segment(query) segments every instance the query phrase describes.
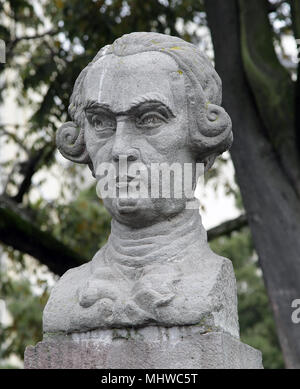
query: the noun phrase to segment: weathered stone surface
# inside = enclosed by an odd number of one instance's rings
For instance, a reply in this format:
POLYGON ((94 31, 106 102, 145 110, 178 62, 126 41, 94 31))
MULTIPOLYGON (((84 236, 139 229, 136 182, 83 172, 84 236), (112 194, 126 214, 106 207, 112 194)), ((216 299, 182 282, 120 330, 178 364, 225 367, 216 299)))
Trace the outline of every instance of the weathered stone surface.
POLYGON ((210 168, 218 155, 229 148, 232 142, 231 120, 221 105, 221 81, 209 60, 195 46, 178 38, 156 33, 133 33, 119 38, 112 44, 101 49, 94 59, 78 76, 70 102, 69 111, 72 121, 64 124, 57 133, 57 145, 62 155, 74 162, 88 164, 97 182, 97 193, 112 216, 112 231, 106 245, 99 250, 90 262, 67 272, 53 288, 43 316, 44 341, 26 351, 25 365, 29 368, 48 367, 107 368, 247 368, 261 367, 260 353, 239 341, 236 285, 232 262, 211 252, 193 194, 199 174, 199 163, 203 172, 210 168), (164 181, 160 170, 167 165, 169 172, 168 180, 164 181), (114 172, 107 175, 107 193, 102 181, 105 170, 114 172), (184 187, 187 177, 187 164, 191 171, 189 188, 184 187), (166 182, 169 190, 167 195, 162 189, 166 182), (152 188, 159 188, 154 196, 152 188))
POLYGON ((205 170, 212 165, 217 155, 228 149, 232 141, 231 122, 229 117, 221 106, 221 82, 210 61, 193 45, 175 37, 154 33, 133 33, 120 38, 111 45, 101 49, 95 58, 82 72, 76 81, 69 108, 73 122, 65 123, 57 133, 57 146, 65 157, 75 162, 88 163, 99 184, 101 176, 99 172, 105 163, 116 168, 115 174, 108 179, 112 187, 119 189, 126 187, 126 198, 121 197, 119 191, 115 196, 103 196, 103 187, 100 191, 105 206, 113 217, 111 235, 106 245, 97 252, 91 262, 67 272, 54 287, 44 313, 43 322, 44 332, 80 332, 100 328, 139 327, 147 325, 173 326, 203 323, 216 331, 224 331, 239 337, 235 277, 230 261, 215 254, 210 250, 198 210, 200 205, 190 207, 194 203, 193 192, 197 178, 195 173, 200 162, 205 170), (152 196, 151 188, 162 184, 158 175, 153 177, 151 168, 156 164, 177 164, 175 171, 182 170, 178 178, 175 173, 169 184, 169 190, 176 180, 185 180, 185 165, 190 164, 192 173, 190 192, 183 191, 180 196, 171 190, 168 196, 160 191, 158 197, 152 196), (133 197, 131 190, 137 188, 132 183, 133 176, 139 179, 139 187, 145 187, 149 196, 133 197), (126 180, 120 188, 121 170, 120 161, 126 160, 126 180), (140 171, 149 172, 147 178, 136 173, 135 164, 142 164, 140 171))
POLYGON ((25 368, 32 369, 74 368, 81 369, 112 369, 116 368, 125 369, 139 368, 144 369, 181 369, 186 368, 209 369, 257 369, 262 368, 261 353, 237 339, 227 334, 219 332, 202 333, 202 329, 196 326, 186 327, 173 327, 169 328, 149 326, 142 329, 126 329, 100 330, 77 334, 67 335, 56 335, 48 336, 34 347, 27 347, 25 355, 25 368))
MULTIPOLYGON (((228 332, 234 336, 239 337, 239 331, 236 307, 237 307, 235 278, 231 262, 227 259, 215 255, 201 239, 201 231, 200 219, 189 219, 191 231, 188 236, 193 235, 193 239, 186 242, 187 248, 176 253, 177 261, 164 263, 158 258, 156 262, 142 267, 132 267, 127 270, 128 278, 121 278, 115 266, 109 268, 105 259, 111 240, 118 239, 113 228, 108 245, 98 252, 92 261, 78 268, 68 271, 55 286, 44 312, 44 332, 72 332, 87 331, 99 328, 134 327, 154 324, 164 326, 194 324, 200 324, 207 328, 228 332), (80 291, 86 287, 88 281, 92 300, 89 305, 82 305, 82 296, 80 291), (97 296, 97 286, 99 291, 97 296)), ((171 251, 173 243, 168 234, 165 239, 163 258, 171 251)), ((108 259, 114 258, 109 254, 108 259)), ((166 223, 161 223, 161 228, 166 223)))

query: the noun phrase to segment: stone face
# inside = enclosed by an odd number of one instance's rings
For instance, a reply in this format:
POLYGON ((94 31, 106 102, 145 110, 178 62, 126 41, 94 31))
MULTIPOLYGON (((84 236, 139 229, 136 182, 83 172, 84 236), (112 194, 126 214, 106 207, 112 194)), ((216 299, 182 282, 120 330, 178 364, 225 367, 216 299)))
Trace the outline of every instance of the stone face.
POLYGON ((141 329, 123 329, 103 330, 67 335, 56 335, 48 337, 34 347, 28 347, 25 356, 25 368, 36 369, 72 368, 83 369, 87 368, 98 369, 188 369, 262 369, 261 353, 251 347, 244 344, 237 339, 227 334, 219 332, 202 333, 202 329, 197 326, 173 327, 169 328, 149 326, 141 329))
POLYGON ((205 170, 210 167, 217 155, 228 149, 232 142, 231 121, 221 105, 221 82, 209 60, 194 46, 178 38, 156 33, 133 33, 124 36, 99 51, 95 58, 82 72, 76 81, 69 108, 73 122, 65 123, 57 133, 57 146, 65 157, 75 162, 88 164, 98 182, 97 191, 113 218, 111 235, 106 245, 97 252, 91 262, 67 272, 54 288, 44 312, 43 323, 45 333, 84 331, 100 328, 140 327, 149 325, 168 326, 200 324, 218 331, 224 331, 234 336, 239 337, 235 279, 230 261, 214 254, 209 248, 198 210, 199 205, 194 205, 193 190, 196 184, 198 164, 205 170), (173 187, 168 196, 163 191, 164 180, 153 174, 153 165, 174 165, 174 176, 167 185, 173 187), (104 187, 100 186, 104 165, 114 168, 114 174, 108 178, 107 185, 117 190, 104 197, 104 187), (178 180, 187 178, 186 165, 191 167, 191 187, 179 196, 175 189, 178 180), (139 189, 144 188, 149 196, 133 197, 134 181, 138 176, 139 189), (158 189, 158 195, 152 196, 155 185, 158 189), (126 199, 120 195, 125 187, 126 199), (122 173, 124 160, 126 164, 126 171, 122 173))

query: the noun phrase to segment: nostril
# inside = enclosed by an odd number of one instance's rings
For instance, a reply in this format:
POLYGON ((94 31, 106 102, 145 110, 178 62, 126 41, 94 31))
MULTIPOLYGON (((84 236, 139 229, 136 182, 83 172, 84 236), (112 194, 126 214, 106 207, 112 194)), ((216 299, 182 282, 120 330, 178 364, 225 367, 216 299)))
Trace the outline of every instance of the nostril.
POLYGON ((129 155, 128 154, 127 160, 129 161, 133 161, 137 160, 137 155, 131 155, 133 154, 129 155))
POLYGON ((139 154, 138 150, 132 149, 131 149, 126 152, 123 151, 119 153, 118 152, 114 152, 113 155, 113 160, 114 162, 118 162, 121 158, 122 159, 129 161, 134 161, 138 160, 139 154))
POLYGON ((133 148, 133 149, 128 150, 128 160, 130 161, 134 161, 138 160, 139 156, 139 152, 138 150, 133 148))

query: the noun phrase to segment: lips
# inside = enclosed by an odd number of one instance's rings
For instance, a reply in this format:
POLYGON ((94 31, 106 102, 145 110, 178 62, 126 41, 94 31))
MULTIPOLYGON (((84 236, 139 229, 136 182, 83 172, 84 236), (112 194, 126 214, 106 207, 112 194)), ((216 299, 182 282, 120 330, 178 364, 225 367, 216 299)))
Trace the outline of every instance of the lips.
POLYGON ((119 188, 119 196, 121 191, 124 196, 125 197, 118 197, 117 203, 118 207, 119 208, 123 208, 124 212, 126 207, 127 208, 133 207, 137 205, 138 200, 137 198, 133 198, 128 196, 128 191, 130 183, 135 177, 126 175, 122 176, 118 176, 116 179, 116 186, 118 190, 119 188))
POLYGON ((126 175, 122 176, 117 176, 116 181, 116 187, 119 189, 128 188, 128 187, 130 183, 135 177, 126 175))
POLYGON ((118 211, 120 215, 124 215, 131 214, 136 212, 138 208, 138 201, 140 200, 133 198, 118 198, 116 201, 116 206, 118 211))
POLYGON ((137 203, 138 199, 136 198, 119 198, 118 201, 118 205, 122 207, 123 206, 135 206, 137 203))

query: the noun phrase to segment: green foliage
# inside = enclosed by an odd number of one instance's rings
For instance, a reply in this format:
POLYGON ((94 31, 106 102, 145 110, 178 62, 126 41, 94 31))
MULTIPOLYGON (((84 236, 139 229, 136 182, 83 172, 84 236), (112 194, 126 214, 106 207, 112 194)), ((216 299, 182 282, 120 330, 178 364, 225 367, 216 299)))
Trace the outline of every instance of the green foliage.
POLYGON ((10 272, 5 272, 5 274, 0 273, 0 299, 5 300, 7 310, 11 319, 9 325, 4 325, 0 323, 0 367, 5 368, 13 368, 15 367, 1 362, 13 355, 18 356, 22 361, 26 345, 34 345, 42 339, 42 328, 41 324, 43 308, 49 296, 48 291, 48 287, 46 281, 38 280, 37 285, 39 292, 33 292, 32 282, 26 277, 17 277, 10 272))
POLYGON ((263 363, 265 368, 284 368, 283 360, 279 345, 274 322, 261 272, 252 243, 249 229, 245 228, 240 232, 235 232, 229 237, 222 237, 217 239, 211 243, 212 249, 220 255, 224 256, 231 259, 233 264, 237 280, 238 302, 238 309, 240 326, 241 340, 246 343, 262 351, 263 357, 263 363))
POLYGON ((58 222, 54 227, 54 234, 61 239, 69 246, 79 253, 88 260, 93 257, 93 256, 106 241, 110 231, 110 222, 111 218, 98 197, 97 198, 95 187, 93 186, 87 190, 81 192, 77 199, 67 205, 61 205, 57 207, 58 222))
MULTIPOLYGON (((42 339, 42 313, 49 296, 47 281, 40 276, 41 270, 36 264, 26 261, 22 254, 8 248, 4 251, 9 255, 10 268, 0 274, 0 298, 6 302, 6 308, 12 321, 10 324, 1 328, 0 320, 0 368, 16 368, 1 362, 14 354, 23 360, 24 351, 26 346, 35 344, 42 339)), ((61 240, 88 260, 92 258, 98 249, 105 243, 110 231, 110 216, 99 199, 96 195, 95 186, 91 187, 80 192, 76 199, 67 204, 59 204, 50 212, 45 202, 38 201, 39 212, 37 221, 41 227, 45 227, 61 240)))

